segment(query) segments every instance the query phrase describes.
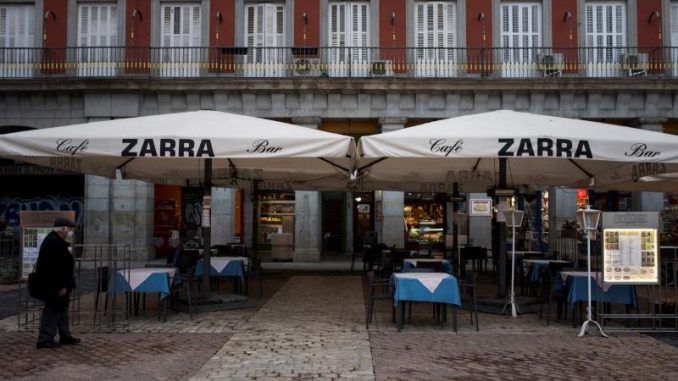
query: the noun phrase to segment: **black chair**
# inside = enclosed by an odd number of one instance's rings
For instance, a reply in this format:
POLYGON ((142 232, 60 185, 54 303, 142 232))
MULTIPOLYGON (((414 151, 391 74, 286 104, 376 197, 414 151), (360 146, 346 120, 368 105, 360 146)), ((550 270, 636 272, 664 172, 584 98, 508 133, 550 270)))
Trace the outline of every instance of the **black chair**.
POLYGON ((417 264, 417 268, 422 269, 431 269, 433 273, 434 272, 445 272, 444 267, 442 261, 418 261, 417 264))
MULTIPOLYGON (((181 290, 186 286, 186 290, 187 300, 190 317, 192 318, 194 313, 193 302, 193 281, 195 273, 195 269, 200 256, 198 250, 180 250, 178 256, 175 260, 176 267, 175 280, 170 289, 170 293, 172 297, 172 307, 176 310, 175 302, 179 299, 181 290)), ((197 314, 197 305, 195 311, 197 314)))
POLYGON ((229 245, 214 245, 210 247, 212 248, 211 249, 215 250, 216 252, 215 256, 219 256, 221 257, 226 256, 230 256, 231 254, 231 246, 229 245))
POLYGON ((557 303, 557 319, 560 319, 562 315, 562 308, 565 304, 566 294, 564 289, 556 290, 554 284, 556 273, 542 268, 540 272, 540 291, 539 295, 540 303, 539 319, 542 320, 544 305, 546 305, 546 325, 550 325, 550 316, 552 308, 551 305, 554 299, 557 303))
POLYGON ((231 246, 229 255, 231 256, 248 257, 249 257, 247 246, 243 245, 233 245, 235 246, 231 246))
POLYGON ((257 299, 261 299, 263 295, 263 278, 262 280, 263 271, 261 267, 262 258, 256 256, 249 259, 248 264, 246 267, 245 276, 245 295, 249 295, 249 279, 255 278, 257 282, 257 299))
POLYGON ((366 315, 366 328, 368 329, 371 322, 374 309, 374 302, 378 300, 389 300, 392 308, 392 320, 395 321, 395 308, 393 305, 393 291, 390 283, 390 279, 376 279, 374 270, 367 273, 367 292, 366 315))
POLYGON ((475 318, 476 331, 479 331, 478 311, 477 306, 476 283, 477 277, 477 273, 471 270, 465 273, 463 280, 459 280, 460 293, 462 297, 462 303, 464 302, 463 298, 470 298, 469 302, 472 303, 472 309, 470 305, 469 308, 471 321, 471 325, 475 324, 474 323, 474 316, 475 318))

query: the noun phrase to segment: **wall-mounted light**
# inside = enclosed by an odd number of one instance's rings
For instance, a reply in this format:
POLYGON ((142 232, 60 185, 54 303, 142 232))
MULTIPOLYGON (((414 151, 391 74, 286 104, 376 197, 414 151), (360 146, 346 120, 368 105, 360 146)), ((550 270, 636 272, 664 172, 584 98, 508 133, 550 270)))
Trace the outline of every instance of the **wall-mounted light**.
POLYGON ((306 25, 308 24, 308 14, 305 12, 303 12, 302 16, 303 24, 306 25))
POLYGON ((394 25, 395 25, 396 18, 396 14, 395 11, 392 11, 391 16, 391 24, 394 25))
POLYGON ((54 12, 50 10, 47 10, 44 14, 43 18, 44 18, 45 22, 47 20, 51 17, 52 20, 55 20, 56 18, 56 16, 54 12))
POLYGON ((360 202, 362 201, 362 197, 360 196, 356 196, 354 199, 355 201, 359 203, 360 202))
POLYGON ((131 18, 138 22, 142 22, 143 21, 141 12, 139 9, 135 9, 132 11, 131 18))
POLYGON ((648 18, 648 24, 652 24, 652 19, 655 18, 658 20, 658 39, 661 40, 662 38, 662 31, 661 18, 661 14, 660 12, 655 10, 656 11, 651 12, 648 18))
POLYGON ((218 23, 222 23, 223 19, 223 16, 221 11, 217 11, 216 14, 216 19, 218 23))
POLYGON ((481 31, 483 43, 483 48, 485 45, 486 37, 486 33, 484 25, 485 15, 485 13, 483 12, 479 12, 477 16, 477 21, 481 23, 481 31))
POLYGON ((570 11, 566 11, 564 14, 563 18, 563 22, 566 22, 571 20, 572 18, 572 13, 570 11))

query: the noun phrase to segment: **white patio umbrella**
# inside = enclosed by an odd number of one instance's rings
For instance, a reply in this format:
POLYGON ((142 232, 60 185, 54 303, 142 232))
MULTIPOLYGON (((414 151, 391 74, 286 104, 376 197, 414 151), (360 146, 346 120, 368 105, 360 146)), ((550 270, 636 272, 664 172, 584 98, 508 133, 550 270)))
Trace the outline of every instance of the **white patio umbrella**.
POLYGON ((354 141, 349 137, 280 122, 214 111, 189 112, 120 119, 19 132, 0 136, 0 156, 63 170, 115 178, 117 170, 123 178, 144 180, 161 184, 192 185, 196 186, 205 182, 205 160, 212 161, 212 184, 226 186, 242 186, 248 181, 278 182, 292 189, 345 189, 354 149, 354 141))
MULTIPOLYGON (((360 138, 358 149, 357 181, 353 184, 356 189, 402 190, 420 192, 486 192, 488 188, 521 187, 544 188, 552 186, 587 187, 597 189, 675 191, 676 181, 662 180, 661 174, 678 172, 678 136, 649 131, 594 122, 533 114, 502 110, 441 120, 399 130, 360 138)), ((500 276, 500 289, 506 280, 500 276)), ((502 257, 499 266, 503 269, 504 262, 502 257)))
POLYGON ((359 188, 440 192, 450 192, 454 183, 458 183, 461 192, 483 191, 499 185, 501 159, 505 159, 507 186, 528 186, 538 188, 553 186, 588 187, 597 189, 675 191, 675 181, 643 181, 645 177, 678 172, 678 136, 632 128, 574 119, 501 110, 441 120, 395 131, 361 138, 358 146, 359 164, 359 188))
MULTIPOLYGON (((195 111, 86 123, 0 135, 0 156, 68 171, 116 178, 118 174, 125 178, 142 180, 164 184, 203 186, 208 195, 212 184, 226 186, 247 186, 253 183, 280 183, 279 187, 291 189, 345 189, 355 150, 354 140, 349 137, 289 124, 246 116, 213 111, 195 111)), ((204 249, 204 269, 210 269, 210 229, 206 227, 203 231, 204 249)), ((207 293, 209 289, 209 270, 205 270, 203 282, 207 293)))

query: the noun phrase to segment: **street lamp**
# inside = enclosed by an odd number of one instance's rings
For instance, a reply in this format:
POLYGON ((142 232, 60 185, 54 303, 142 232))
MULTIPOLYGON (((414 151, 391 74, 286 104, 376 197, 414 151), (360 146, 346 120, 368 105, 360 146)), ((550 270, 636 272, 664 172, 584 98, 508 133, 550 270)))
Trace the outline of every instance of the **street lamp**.
POLYGON ((509 297, 509 301, 503 307, 502 314, 506 308, 510 303, 513 317, 517 317, 517 305, 515 299, 514 285, 515 275, 515 254, 516 228, 521 226, 524 214, 525 212, 521 210, 512 209, 504 212, 507 227, 512 227, 512 250, 511 273, 511 283, 509 297))
POLYGON ((577 210, 577 218, 579 223, 584 229, 586 233, 587 247, 587 263, 588 293, 587 320, 583 323, 578 337, 583 337, 588 331, 589 322, 595 324, 598 328, 602 336, 607 337, 599 323, 592 319, 592 301, 591 290, 592 286, 591 263, 591 254, 590 237, 592 232, 596 231, 599 221, 601 212, 590 208, 590 205, 586 205, 586 209, 577 210))

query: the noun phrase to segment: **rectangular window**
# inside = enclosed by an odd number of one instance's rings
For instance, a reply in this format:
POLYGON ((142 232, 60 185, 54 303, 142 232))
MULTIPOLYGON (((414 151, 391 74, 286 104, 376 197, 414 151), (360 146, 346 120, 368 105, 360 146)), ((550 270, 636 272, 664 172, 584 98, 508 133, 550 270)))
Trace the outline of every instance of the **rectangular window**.
POLYGON ((0 76, 5 77, 28 77, 32 76, 33 66, 38 60, 37 54, 33 50, 35 37, 33 28, 35 24, 34 18, 35 8, 33 5, 2 5, 0 8, 0 48, 3 48, 0 57, 0 76))
POLYGON ((285 40, 284 35, 284 6, 276 4, 255 4, 245 6, 245 36, 248 49, 245 68, 245 74, 249 76, 262 76, 279 77, 285 75, 285 61, 286 53, 284 49, 285 40))
POLYGON ((623 55, 626 42, 626 13, 625 2, 602 2, 586 4, 586 56, 587 72, 589 76, 614 76, 618 74, 620 59, 624 59, 623 55))
POLYGON ((117 3, 78 3, 77 65, 79 76, 114 76, 117 62, 123 59, 123 52, 117 50, 118 41, 117 30, 117 3))
POLYGON ((329 7, 329 61, 329 75, 334 76, 366 76, 370 74, 369 46, 369 3, 363 2, 330 2, 329 7))
POLYGON ((426 77, 443 77, 456 76, 458 63, 458 54, 456 50, 457 40, 457 17, 456 6, 455 2, 431 1, 416 3, 415 14, 416 75, 426 77))
POLYGON ((167 3, 161 5, 161 34, 160 75, 168 77, 190 77, 199 75, 202 54, 200 46, 201 42, 201 8, 199 4, 187 3, 167 3))
POLYGON ((506 77, 517 77, 534 76, 536 72, 536 59, 542 44, 542 15, 540 3, 506 3, 501 5, 501 36, 502 74, 506 77))

